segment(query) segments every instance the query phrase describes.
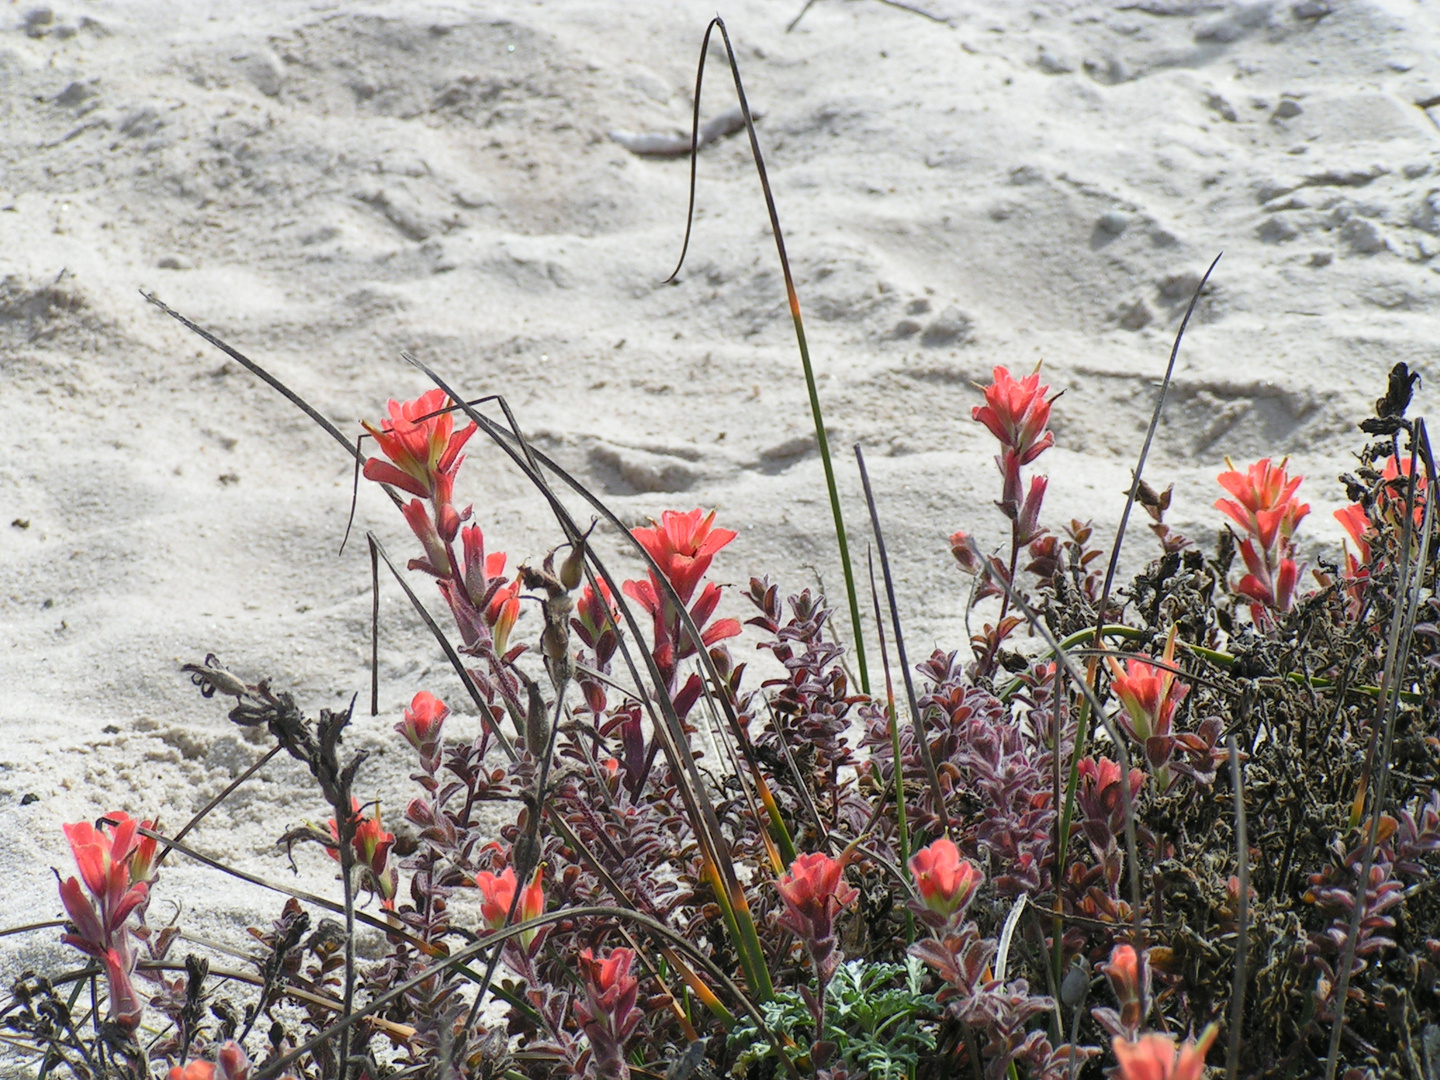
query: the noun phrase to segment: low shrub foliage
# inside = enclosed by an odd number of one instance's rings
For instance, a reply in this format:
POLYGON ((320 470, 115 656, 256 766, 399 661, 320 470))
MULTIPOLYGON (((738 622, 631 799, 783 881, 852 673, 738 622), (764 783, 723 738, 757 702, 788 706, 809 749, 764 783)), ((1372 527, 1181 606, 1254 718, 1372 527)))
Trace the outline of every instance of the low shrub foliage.
POLYGON ((267 729, 274 748, 311 774, 329 825, 291 830, 277 842, 318 845, 337 862, 341 897, 321 908, 293 897, 230 958, 149 919, 165 855, 191 849, 122 811, 65 827, 78 874, 62 878, 63 934, 82 966, 15 982, 3 1019, 45 1073, 133 1078, 645 1076, 996 1077, 1196 1077, 1226 1056, 1241 1076, 1309 1076, 1323 1069, 1334 1030, 1346 1075, 1387 1075, 1434 1062, 1440 966, 1440 794, 1434 706, 1440 657, 1429 456, 1423 425, 1393 413, 1366 422, 1389 433, 1360 451, 1338 519, 1350 537, 1342 565, 1304 561, 1302 479, 1274 459, 1220 472, 1216 506, 1226 528, 1209 556, 1164 522, 1171 494, 1140 487, 1157 555, 1129 585, 1107 596, 1089 523, 1044 521, 1051 388, 998 367, 973 413, 998 441, 999 511, 1010 524, 1009 549, 987 554, 963 531, 949 542, 978 621, 967 650, 935 653, 916 666, 915 711, 855 687, 825 598, 756 577, 742 590, 769 677, 751 678, 710 570, 740 546, 712 511, 671 511, 628 535, 647 558, 645 576, 616 583, 577 527, 536 565, 488 549, 472 508, 454 501, 467 443, 480 429, 441 389, 390 406, 362 475, 392 491, 417 544, 406 574, 431 581, 452 618, 456 666, 484 721, 476 738, 457 738, 448 704, 422 687, 393 727, 414 754, 403 846, 365 788, 364 755, 343 748, 351 711, 304 716, 290 693, 207 662, 186 667, 205 696, 233 700, 230 722, 267 729), (491 804, 519 808, 497 837, 482 825, 491 804), (360 932, 383 935, 382 957, 355 956, 360 932))

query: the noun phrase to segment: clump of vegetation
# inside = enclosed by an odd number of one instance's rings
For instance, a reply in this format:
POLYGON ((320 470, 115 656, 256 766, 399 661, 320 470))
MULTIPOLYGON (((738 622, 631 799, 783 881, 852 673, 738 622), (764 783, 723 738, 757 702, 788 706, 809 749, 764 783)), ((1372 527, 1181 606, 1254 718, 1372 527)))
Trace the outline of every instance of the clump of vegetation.
MULTIPOLYGON (((18 979, 0 1017, 39 1075, 206 1080, 593 1077, 1044 1078, 1199 1078, 1209 1066, 1235 1077, 1435 1076, 1440 1052, 1440 741, 1434 732, 1440 663, 1434 462, 1423 421, 1406 420, 1412 376, 1397 364, 1337 516, 1353 541, 1341 567, 1305 551, 1300 477, 1270 458, 1218 474, 1223 535, 1208 555, 1164 522, 1170 499, 1136 476, 1130 498, 1147 513, 1159 550, 1126 587, 1087 523, 1045 521, 1051 387, 998 366, 973 413, 998 442, 999 509, 1011 526, 1007 548, 987 553, 963 530, 949 540, 982 623, 965 648, 908 663, 898 618, 881 646, 885 690, 858 679, 826 598, 755 575, 741 592, 773 674, 755 679, 710 568, 745 553, 714 512, 672 510, 633 530, 527 442, 508 409, 468 403, 445 382, 366 428, 379 451, 372 457, 329 428, 400 510, 417 544, 404 572, 369 538, 429 626, 483 723, 475 739, 454 738, 438 686, 420 687, 394 728, 415 754, 403 852, 367 790, 363 756, 343 747, 352 710, 305 717, 289 692, 207 661, 185 669, 205 696, 234 700, 230 721, 269 733, 272 749, 309 773, 329 824, 276 838, 323 848, 339 866, 338 898, 287 894, 274 922, 223 954, 146 920, 166 856, 197 857, 183 842, 121 812, 66 827, 78 871, 59 886, 74 969, 18 979), (512 569, 458 495, 466 445, 479 433, 495 441, 556 512, 554 548, 512 569), (645 560, 643 577, 619 580, 554 488, 570 486, 645 560), (447 633, 422 602, 428 578, 454 624, 447 633), (378 959, 356 955, 361 925, 384 936, 378 959), (495 805, 515 809, 497 837, 487 826, 495 805)), ((884 581, 890 577, 871 500, 884 581)))

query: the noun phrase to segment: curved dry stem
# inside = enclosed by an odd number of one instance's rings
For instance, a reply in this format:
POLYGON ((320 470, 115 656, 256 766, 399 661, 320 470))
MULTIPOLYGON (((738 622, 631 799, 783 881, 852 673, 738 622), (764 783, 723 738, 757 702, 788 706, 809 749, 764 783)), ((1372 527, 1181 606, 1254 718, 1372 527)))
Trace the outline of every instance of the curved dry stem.
POLYGON ((1145 465, 1162 412, 1184 334, 1202 292, 1213 270, 1223 255, 1223 251, 1215 257, 1196 287, 1176 334, 1159 394, 1133 475, 1132 482, 1117 530, 1116 536, 1111 552, 1098 609, 1095 637, 1098 642, 1114 580, 1130 514, 1138 495, 1145 465))

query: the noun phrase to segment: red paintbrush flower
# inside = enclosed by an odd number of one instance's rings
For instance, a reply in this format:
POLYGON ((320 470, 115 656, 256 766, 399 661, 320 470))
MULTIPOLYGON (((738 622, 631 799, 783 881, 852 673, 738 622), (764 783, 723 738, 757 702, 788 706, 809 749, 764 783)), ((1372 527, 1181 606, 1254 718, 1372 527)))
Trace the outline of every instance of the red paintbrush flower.
POLYGON ((409 402, 388 401, 389 418, 377 429, 366 421, 363 425, 390 462, 370 457, 363 466, 366 478, 395 486, 414 495, 426 498, 434 498, 437 479, 444 476, 452 481, 461 461, 459 451, 476 430, 474 422, 459 432, 454 432, 452 414, 443 411, 452 404, 443 391, 436 388, 409 402))
POLYGON ((1309 512, 1310 507, 1294 498, 1294 494, 1304 477, 1287 477, 1286 469, 1287 459, 1275 466, 1268 457, 1251 465, 1243 475, 1227 460, 1230 470, 1219 475, 1219 482, 1235 499, 1219 499, 1214 505, 1237 523, 1245 532, 1257 539, 1264 550, 1268 552, 1274 549, 1277 537, 1288 542, 1298 524, 1309 512))
POLYGON ((698 583, 707 570, 715 554, 734 539, 738 534, 731 530, 713 527, 715 512, 706 515, 698 508, 687 513, 664 511, 659 522, 652 521, 652 527, 632 529, 632 535, 650 555, 684 604, 688 604, 698 583))
MULTIPOLYGON (((392 908, 397 886, 395 870, 387 865, 388 855, 395 841, 394 834, 383 830, 378 803, 372 817, 361 817, 359 800, 352 797, 352 819, 356 824, 351 846, 357 862, 368 871, 374 890, 382 897, 382 907, 392 908)), ((339 832, 336 821, 333 817, 328 823, 331 838, 338 844, 339 832)), ((334 859, 339 860, 338 846, 330 846, 325 850, 334 859)))
POLYGON ((156 848, 154 839, 138 837, 138 827, 153 828, 153 822, 138 822, 122 812, 114 812, 99 830, 87 822, 63 825, 84 884, 73 876, 60 883, 60 897, 76 932, 63 934, 62 940, 103 963, 109 990, 109 1018, 132 1031, 140 1024, 143 1005, 131 979, 137 957, 131 943, 127 920, 138 911, 141 922, 149 896, 149 881, 156 848))
POLYGON ((1017 382, 1006 367, 998 366, 993 369, 993 384, 982 388, 987 404, 972 408, 972 418, 984 424, 1005 448, 1013 452, 1019 465, 1027 465, 1054 443, 1054 434, 1046 430, 1051 404, 1045 397, 1050 387, 1040 385, 1039 369, 1017 382))
MULTIPOLYGON (((1123 670, 1113 657, 1106 657, 1112 673, 1112 689, 1124 707, 1127 715, 1121 719, 1132 735, 1143 742, 1152 737, 1169 735, 1175 709, 1188 691, 1188 687, 1178 682, 1174 671, 1153 665, 1141 659, 1128 659, 1123 670)), ((1172 626, 1162 659, 1166 665, 1174 666, 1176 627, 1172 626)))
POLYGON ((789 869, 776 883, 786 910, 780 920, 804 939, 829 937, 834 915, 858 897, 858 891, 845 881, 843 875, 846 860, 819 853, 799 855, 789 869))
POLYGON ((1112 1044, 1118 1063, 1117 1080, 1200 1080, 1205 1071, 1205 1057, 1218 1032, 1218 1025, 1210 1024, 1201 1034, 1198 1040, 1188 1039, 1178 1047, 1175 1035, 1156 1033, 1142 1034, 1136 1042, 1117 1037, 1112 1044))
POLYGON ((948 918, 957 912, 964 912, 983 880, 983 874, 968 861, 960 858, 959 849, 949 838, 941 837, 916 853, 908 862, 921 900, 928 909, 948 918))
POLYGON ((243 1049, 233 1040, 223 1044, 218 1051, 215 1064, 199 1060, 192 1061, 183 1066, 173 1066, 168 1075, 168 1080, 247 1080, 251 1070, 251 1064, 243 1049))
POLYGON ((1267 458, 1253 464, 1242 474, 1227 460, 1230 470, 1218 476, 1219 483, 1235 498, 1218 500, 1214 505, 1233 520, 1247 534, 1240 544, 1240 553, 1248 571, 1236 587, 1236 591, 1252 599, 1252 616, 1257 623, 1266 618, 1265 609, 1287 613, 1293 606, 1301 568, 1294 558, 1293 532, 1311 508, 1294 497, 1303 477, 1288 477, 1284 460, 1276 466, 1267 458))
POLYGON ((409 708, 404 711, 404 719, 394 727, 418 752, 422 767, 432 776, 439 766, 442 726, 450 711, 445 703, 428 692, 421 690, 415 695, 409 708))
POLYGON ((1172 625, 1161 661, 1168 667, 1160 667, 1139 659, 1128 659, 1123 670, 1113 657, 1106 658, 1112 674, 1112 689, 1124 708, 1117 719, 1121 727, 1142 746, 1147 762, 1154 772, 1157 786, 1162 792, 1168 789, 1171 779, 1168 766, 1177 743, 1172 731, 1175 710, 1188 692, 1188 687, 1179 681, 1173 670, 1177 628, 1172 625))
MULTIPOLYGON (((475 882, 482 895, 481 915, 491 930, 499 930, 505 927, 511 906, 514 902, 517 879, 513 867, 506 867, 500 876, 485 870, 476 875, 475 882)), ((537 867, 529 884, 523 889, 515 918, 516 923, 524 922, 545 914, 545 897, 542 884, 543 868, 537 867)), ((535 939, 538 931, 528 931, 521 935, 522 945, 528 950, 535 939)))
POLYGON ((1116 1023, 1127 1035, 1135 1036, 1144 1018, 1150 978, 1148 965, 1131 944, 1123 943, 1114 947, 1107 962, 1100 965, 1100 969, 1107 979, 1120 1007, 1115 1016, 1116 1023))
POLYGON ((611 1080, 625 1080, 631 1074, 624 1052, 625 1044, 643 1018, 643 1012, 636 1008, 639 982, 629 971, 635 955, 631 949, 617 948, 604 960, 597 959, 588 947, 580 954, 579 962, 584 984, 584 996, 575 1001, 575 1012, 591 1044, 593 1075, 611 1080))

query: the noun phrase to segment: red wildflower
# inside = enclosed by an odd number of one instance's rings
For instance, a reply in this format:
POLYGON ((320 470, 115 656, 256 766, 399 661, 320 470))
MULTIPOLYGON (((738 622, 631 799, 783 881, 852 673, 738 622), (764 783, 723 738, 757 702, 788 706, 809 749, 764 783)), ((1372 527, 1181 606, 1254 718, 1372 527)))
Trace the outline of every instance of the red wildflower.
MULTIPOLYGON (((137 837, 137 830, 142 824, 120 811, 106 816, 116 824, 97 829, 87 821, 63 826, 85 886, 99 908, 99 918, 81 894, 74 878, 69 879, 72 896, 67 898, 65 885, 61 890, 68 910, 73 906, 86 909, 88 913, 75 910, 69 911, 79 926, 82 921, 99 926, 98 934, 89 935, 96 946, 106 947, 128 917, 148 898, 148 883, 144 880, 153 861, 156 845, 153 839, 137 837)), ((145 821, 142 826, 153 829, 153 822, 145 821)))
POLYGON ((819 852, 796 857, 787 873, 776 882, 785 909, 779 917, 780 924, 795 933, 804 943, 815 967, 819 984, 823 991, 838 967, 843 955, 837 947, 834 918, 839 911, 853 902, 860 894, 843 879, 843 872, 858 840, 836 859, 819 852))
POLYGON ((1117 1017, 1119 1026, 1128 1034, 1134 1035, 1143 1021, 1149 978, 1148 966, 1131 944, 1121 944, 1114 947, 1108 961, 1100 965, 1100 970, 1105 974, 1120 1007, 1117 1017))
POLYGON ((712 527, 716 512, 706 515, 698 508, 688 513, 664 511, 658 524, 652 520, 652 528, 633 528, 632 535, 650 555, 684 604, 688 604, 696 586, 707 570, 715 554, 738 535, 732 530, 712 527))
POLYGON ((433 775, 439 765, 442 726, 450 711, 445 703, 428 692, 421 690, 415 695, 409 708, 405 710, 404 719, 394 727, 418 752, 422 767, 428 773, 433 775))
POLYGON ((1288 459, 1275 466, 1267 457, 1250 466, 1244 474, 1238 473, 1227 459, 1230 470, 1219 475, 1219 483, 1236 498, 1218 500, 1215 505, 1250 535, 1256 538, 1267 552, 1274 549, 1277 537, 1288 542, 1300 520, 1308 514, 1310 508, 1293 497, 1304 477, 1289 478, 1285 472, 1288 459))
MULTIPOLYGON (((691 598, 716 553, 738 535, 734 531, 713 527, 714 511, 707 516, 698 508, 688 513, 665 511, 653 528, 637 528, 631 533, 659 567, 702 635, 698 644, 682 629, 681 614, 665 596, 660 579, 652 569, 645 580, 624 582, 623 590, 654 617, 653 655, 669 691, 674 695, 679 661, 699 650, 742 632, 735 619, 723 619, 706 627, 722 596, 719 587, 709 582, 691 606, 691 598)), ((695 696, 683 690, 674 699, 678 714, 683 718, 698 696, 700 684, 694 680, 695 696)))
POLYGON ((521 580, 518 574, 514 581, 495 590, 485 610, 484 618, 491 631, 494 648, 497 654, 504 656, 508 643, 508 638, 519 618, 521 580))
POLYGON ((828 936, 833 917, 838 911, 847 906, 858 896, 858 891, 844 880, 845 857, 833 858, 822 853, 799 855, 789 869, 776 883, 786 910, 781 920, 803 937, 812 936, 812 931, 822 930, 826 933, 813 933, 817 937, 828 936))
POLYGON ((614 1080, 626 1080, 631 1074, 625 1057, 624 1045, 643 1018, 643 1012, 636 1008, 639 981, 629 973, 635 954, 631 949, 617 948, 604 960, 597 960, 588 947, 580 954, 579 961, 584 983, 584 997, 575 1002, 575 1012, 590 1042, 593 1058, 587 1074, 614 1080))
MULTIPOLYGON (((482 895, 481 916, 492 930, 499 930, 505 927, 511 906, 514 902, 517 880, 513 867, 507 867, 499 876, 484 870, 476 876, 475 882, 482 895)), ((545 913, 545 900, 542 882, 543 868, 537 867, 530 883, 523 889, 515 918, 517 923, 536 918, 545 913)), ((527 931, 521 937, 522 944, 528 949, 536 936, 537 931, 527 931)))
MULTIPOLYGON (((396 889, 396 874, 387 864, 389 852, 395 841, 394 834, 383 830, 378 803, 372 817, 361 818, 359 800, 352 798, 353 819, 356 823, 352 844, 352 849, 359 864, 367 869, 373 880, 374 890, 380 894, 384 908, 392 907, 396 889)), ((331 837, 338 843, 339 831, 334 818, 328 822, 331 837)), ((326 849, 332 858, 339 860, 338 848, 330 847, 326 849)))
MULTIPOLYGON (((1121 770, 1118 763, 1109 758, 1096 759, 1087 757, 1080 761, 1077 768, 1079 779, 1076 797, 1082 812, 1081 826, 1087 838, 1101 851, 1109 850, 1123 828, 1124 806, 1120 784, 1121 770)), ((1145 775, 1141 769, 1133 767, 1130 771, 1130 794, 1133 802, 1143 786, 1145 775)))
POLYGON ((963 912, 971 901, 975 892, 983 880, 983 874, 967 860, 961 860, 957 846, 948 838, 942 837, 914 854, 909 863, 921 900, 928 909, 948 918, 958 911, 963 912))
MULTIPOLYGON (((451 412, 441 412, 452 404, 442 390, 435 389, 410 402, 388 401, 389 416, 378 430, 367 422, 363 424, 390 462, 371 457, 364 465, 364 474, 368 479, 392 485, 419 497, 435 498, 437 480, 451 482, 462 461, 458 453, 477 428, 473 422, 460 432, 454 432, 451 412)), ((436 498, 437 504, 450 501, 446 490, 444 499, 436 498)))
MULTIPOLYGON (((633 949, 615 948, 605 960, 596 960, 592 949, 586 948, 580 955, 580 964, 587 990, 586 1002, 581 1003, 590 1017, 628 1013, 635 1003, 639 984, 637 979, 629 973, 635 956, 633 949)), ((641 1018, 637 1014, 635 1022, 641 1018)))
POLYGON ((1044 430, 1049 418, 1051 403, 1045 399, 1049 386, 1041 386, 1039 369, 1017 382, 1006 367, 998 366, 993 369, 993 384, 982 388, 987 404, 972 408, 972 418, 984 424, 1003 445, 1015 454, 1019 465, 1027 465, 1054 443, 1053 433, 1044 430))
POLYGON ((251 1064, 243 1049, 233 1040, 225 1043, 218 1049, 216 1063, 194 1060, 183 1066, 173 1066, 168 1075, 168 1080, 247 1080, 250 1074, 251 1064))
POLYGON ((1374 534, 1373 527, 1363 505, 1356 503, 1335 511, 1334 515, 1356 545, 1359 555, 1359 564, 1368 566, 1371 561, 1371 550, 1369 540, 1374 534))
MULTIPOLYGON (((1189 689, 1178 682, 1174 672, 1139 659, 1128 659, 1124 671, 1113 657, 1106 657, 1112 673, 1112 690, 1125 708, 1130 723, 1124 725, 1141 742, 1155 736, 1169 736, 1175 709, 1189 689)), ((1162 658, 1167 666, 1174 667, 1176 627, 1172 626, 1162 658)))
POLYGON ((1112 1044, 1119 1066, 1116 1075, 1119 1080, 1200 1080, 1205 1071, 1205 1057, 1218 1032, 1218 1025, 1210 1024, 1201 1034, 1198 1040, 1188 1039, 1177 1048, 1176 1037, 1170 1034, 1148 1033, 1133 1041, 1117 1037, 1112 1044))
MULTIPOLYGON (((149 896, 148 878, 157 847, 153 840, 136 835, 141 823, 118 811, 99 830, 87 822, 63 825, 84 884, 73 876, 60 883, 59 894, 76 932, 63 934, 62 940, 104 964, 109 990, 109 1018, 133 1031, 139 1025, 143 1005, 131 981, 136 959, 126 924, 132 913, 143 912, 149 896)), ((142 826, 153 827, 147 820, 142 826)))
POLYGON ((1240 542, 1240 552, 1248 571, 1236 587, 1236 591, 1252 600, 1252 618, 1258 623, 1268 618, 1264 609, 1285 612, 1293 607, 1300 569, 1293 557, 1292 533, 1311 508, 1294 497, 1303 477, 1287 477, 1285 460, 1275 466, 1268 458, 1255 463, 1242 475, 1227 458, 1230 470, 1218 476, 1219 483, 1236 498, 1218 500, 1214 505, 1232 519, 1248 535, 1240 542))

